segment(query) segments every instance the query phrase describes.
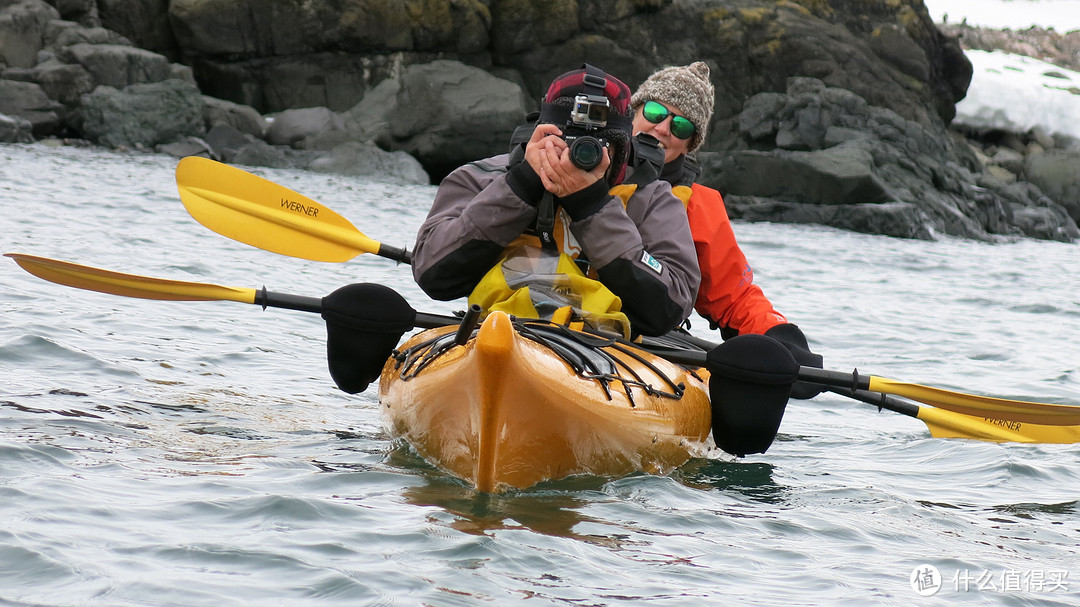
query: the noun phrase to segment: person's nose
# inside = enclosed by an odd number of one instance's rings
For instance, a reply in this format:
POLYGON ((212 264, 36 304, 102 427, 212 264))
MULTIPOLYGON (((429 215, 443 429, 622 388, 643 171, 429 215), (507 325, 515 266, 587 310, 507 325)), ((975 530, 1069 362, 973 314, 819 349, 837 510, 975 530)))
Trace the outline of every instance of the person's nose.
POLYGON ((659 123, 655 124, 654 130, 664 135, 670 135, 671 116, 667 116, 659 123))

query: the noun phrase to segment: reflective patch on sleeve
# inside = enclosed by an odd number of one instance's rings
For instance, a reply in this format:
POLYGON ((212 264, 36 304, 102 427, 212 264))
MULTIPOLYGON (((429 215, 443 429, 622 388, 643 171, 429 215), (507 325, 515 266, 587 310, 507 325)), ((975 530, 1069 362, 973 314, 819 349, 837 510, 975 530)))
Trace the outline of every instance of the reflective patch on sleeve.
POLYGON ((650 255, 647 251, 643 251, 643 254, 641 259, 642 263, 643 263, 652 269, 658 274, 662 274, 663 268, 662 264, 656 259, 650 255))

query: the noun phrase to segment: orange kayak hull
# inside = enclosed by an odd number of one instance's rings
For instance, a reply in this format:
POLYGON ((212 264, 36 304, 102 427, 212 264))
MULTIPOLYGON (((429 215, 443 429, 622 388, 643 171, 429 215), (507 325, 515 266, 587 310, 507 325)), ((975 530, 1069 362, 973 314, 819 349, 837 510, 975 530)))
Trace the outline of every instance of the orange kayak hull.
MULTIPOLYGON (((448 473, 473 484, 479 490, 489 492, 510 488, 526 488, 541 482, 579 474, 621 476, 635 472, 666 473, 708 450, 711 413, 706 382, 693 373, 641 350, 635 353, 649 362, 648 366, 620 352, 611 353, 636 371, 640 381, 670 395, 658 395, 616 379, 606 384, 580 375, 550 348, 517 333, 509 316, 498 312, 490 314, 472 339, 463 346, 453 346, 415 374, 403 374, 402 365, 392 357, 384 367, 380 382, 380 400, 392 433, 405 438, 421 456, 448 473), (658 371, 684 389, 677 398, 658 371)), ((399 352, 457 328, 453 327, 427 330, 407 340, 399 352)))

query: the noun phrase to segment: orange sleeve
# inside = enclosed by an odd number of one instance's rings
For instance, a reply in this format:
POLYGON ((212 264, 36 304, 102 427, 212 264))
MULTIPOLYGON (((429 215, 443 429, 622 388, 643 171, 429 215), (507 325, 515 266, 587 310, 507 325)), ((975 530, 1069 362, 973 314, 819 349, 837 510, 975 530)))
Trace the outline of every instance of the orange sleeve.
POLYGON ((762 334, 773 326, 787 322, 786 318, 776 310, 760 288, 753 283, 753 272, 736 240, 720 192, 695 183, 692 187, 692 194, 687 204, 687 213, 696 249, 702 278, 695 307, 698 313, 721 328, 733 329, 740 334, 749 333, 762 334))

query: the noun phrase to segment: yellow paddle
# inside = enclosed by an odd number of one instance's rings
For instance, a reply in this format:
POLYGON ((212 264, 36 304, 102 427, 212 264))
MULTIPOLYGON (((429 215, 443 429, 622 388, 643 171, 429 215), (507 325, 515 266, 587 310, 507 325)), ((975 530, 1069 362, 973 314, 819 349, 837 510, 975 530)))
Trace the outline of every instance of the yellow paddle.
MULTIPOLYGON (((321 261, 345 261, 362 252, 370 252, 409 263, 408 253, 371 240, 340 215, 288 189, 234 167, 199 157, 189 157, 182 159, 177 169, 177 182, 184 204, 196 219, 218 233, 253 246, 285 255, 321 261)), ((1010 420, 1026 423, 1080 425, 1080 407, 1028 402, 974 395, 868 375, 848 374, 803 367, 799 379, 813 383, 870 391, 905 397, 929 405, 971 416, 1001 419, 1008 413, 1010 420)), ((699 339, 701 348, 710 349, 716 345, 699 339)), ((690 364, 704 364, 696 359, 690 364)))
MULTIPOLYGON (((180 301, 211 300, 230 301, 320 313, 323 300, 317 298, 268 292, 264 289, 242 288, 155 278, 120 273, 31 255, 7 253, 26 271, 45 280, 59 284, 104 293, 137 298, 180 301)), ((993 418, 919 406, 890 398, 884 394, 850 389, 851 376, 827 371, 848 381, 836 392, 919 419, 927 425, 933 436, 998 441, 1061 443, 1080 443, 1080 425, 1066 415, 1058 415, 1058 411, 1068 411, 1070 416, 1080 415, 1080 408, 1066 405, 1039 405, 1040 413, 1024 412, 1019 415, 1005 411, 993 418)), ((704 361, 703 352, 679 351, 667 346, 650 345, 647 340, 642 346, 658 355, 677 362, 704 361)), ((415 327, 428 328, 459 324, 457 317, 416 313, 415 327)), ((808 381, 819 381, 819 377, 813 376, 808 381)), ((808 369, 803 367, 800 376, 808 369)))
POLYGON ((926 424, 934 438, 966 438, 997 442, 1054 443, 1068 444, 1080 442, 1080 425, 1049 425, 1006 420, 980 416, 972 416, 936 408, 919 406, 882 393, 862 390, 855 390, 832 387, 829 391, 921 420, 926 424))
POLYGON ((1080 407, 1074 406, 1014 400, 969 394, 869 375, 864 377, 857 372, 846 373, 803 367, 799 374, 800 380, 837 387, 869 391, 905 397, 929 405, 967 415, 999 420, 1008 420, 1017 422, 1056 425, 1080 425, 1080 407))
POLYGON ((345 218, 315 201, 277 184, 237 168, 205 158, 190 156, 182 159, 177 165, 176 178, 179 195, 188 212, 198 221, 209 229, 232 239, 275 253, 317 261, 344 262, 363 253, 370 253, 409 264, 412 256, 406 250, 385 245, 369 238, 358 230, 345 218))
MULTIPOLYGON (((966 415, 994 420, 1005 420, 1023 423, 1066 426, 1080 425, 1080 407, 1075 406, 1004 399, 958 392, 870 375, 861 375, 856 370, 851 373, 832 371, 803 366, 799 372, 799 380, 843 389, 858 390, 867 390, 877 393, 899 396, 966 415)), ((681 333, 678 338, 707 350, 716 346, 713 342, 681 333)), ((681 362, 691 364, 703 364, 704 358, 692 353, 681 362)), ((651 338, 644 338, 647 344, 651 338)))
MULTIPOLYGON (((270 292, 265 289, 243 288, 156 278, 122 273, 46 258, 16 253, 5 253, 27 272, 50 282, 81 289, 134 298, 179 301, 231 301, 250 304, 318 313, 322 311, 322 298, 270 292)), ((415 327, 430 328, 459 324, 457 317, 417 313, 415 327)))

